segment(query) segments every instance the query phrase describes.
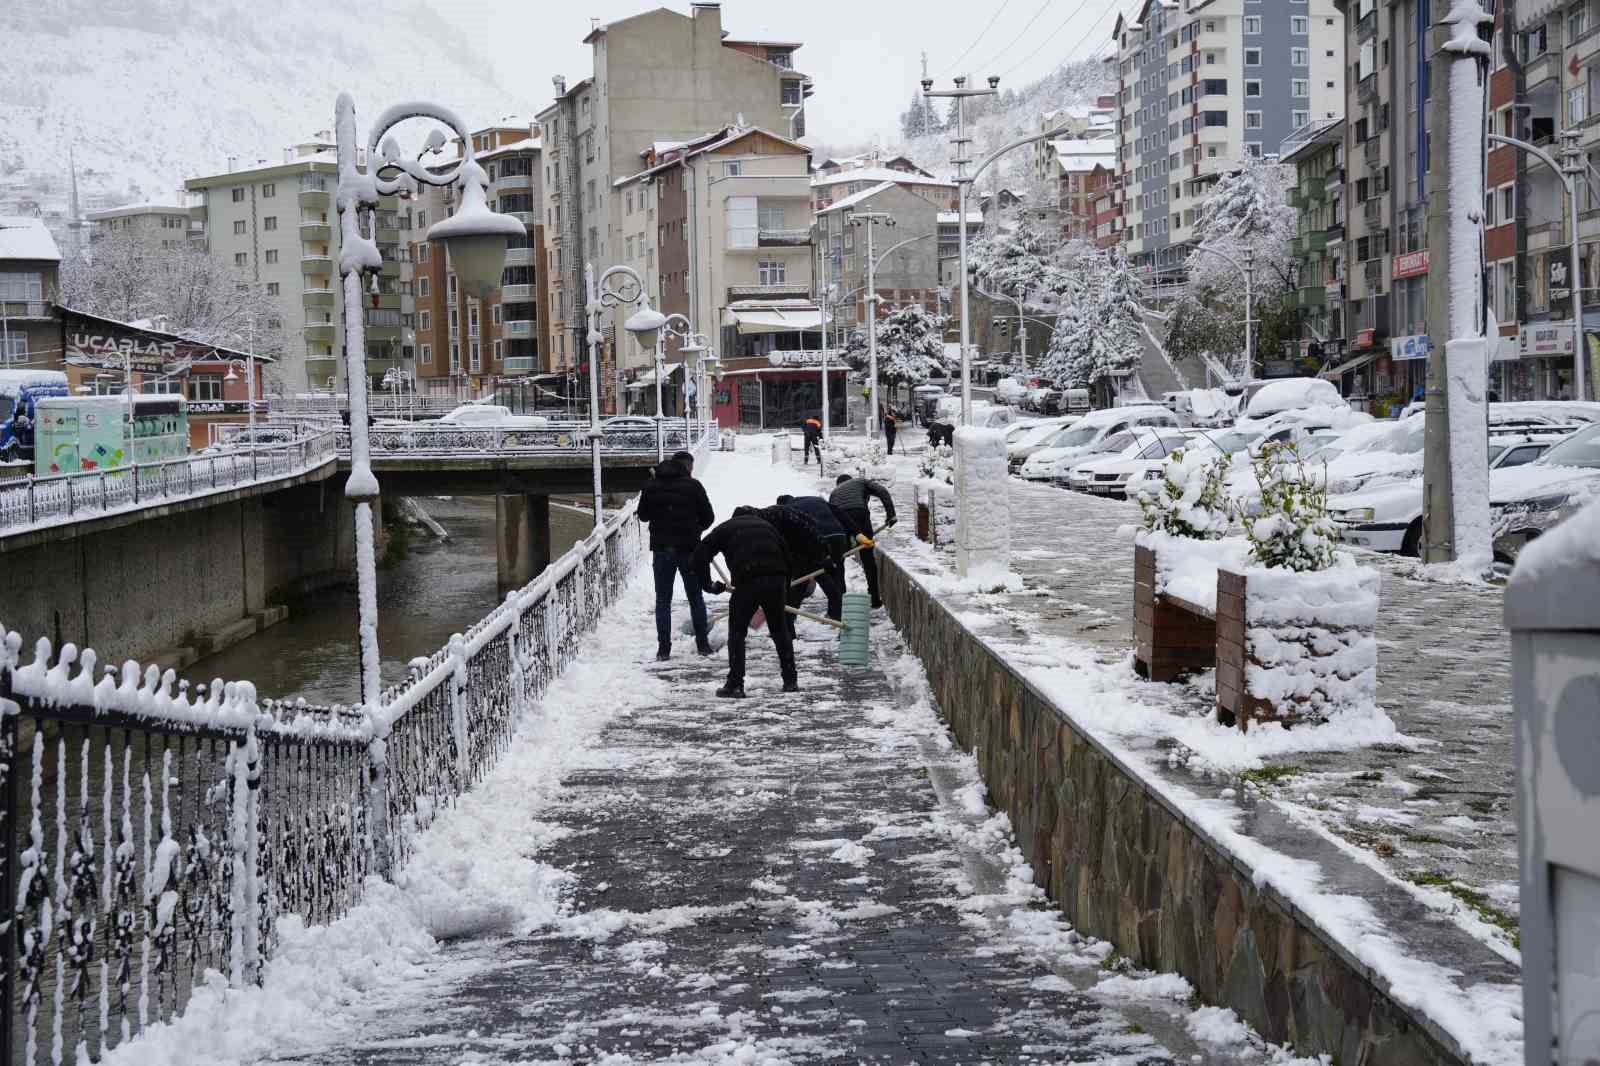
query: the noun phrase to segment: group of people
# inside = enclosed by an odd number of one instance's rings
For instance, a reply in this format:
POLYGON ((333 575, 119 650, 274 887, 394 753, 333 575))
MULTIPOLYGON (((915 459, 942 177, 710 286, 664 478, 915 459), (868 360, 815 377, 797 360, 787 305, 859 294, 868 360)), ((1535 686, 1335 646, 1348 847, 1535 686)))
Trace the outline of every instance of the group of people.
POLYGON ((688 602, 698 654, 712 655, 704 593, 728 595, 728 675, 718 697, 744 698, 746 636, 757 611, 763 612, 779 658, 784 692, 798 691, 793 608, 797 610, 818 587, 825 594, 828 619, 841 620, 846 557, 854 551, 861 564, 873 608, 881 607, 869 501, 877 498, 884 511, 884 529, 896 523, 893 498, 880 483, 840 474, 829 497, 781 495, 768 507, 740 506, 719 526, 705 489, 693 476, 693 455, 682 450, 658 465, 641 496, 638 515, 649 525, 656 598, 657 660, 669 660, 672 652, 672 605, 674 585, 681 579, 688 602), (727 566, 714 578, 711 571, 719 555, 727 566))

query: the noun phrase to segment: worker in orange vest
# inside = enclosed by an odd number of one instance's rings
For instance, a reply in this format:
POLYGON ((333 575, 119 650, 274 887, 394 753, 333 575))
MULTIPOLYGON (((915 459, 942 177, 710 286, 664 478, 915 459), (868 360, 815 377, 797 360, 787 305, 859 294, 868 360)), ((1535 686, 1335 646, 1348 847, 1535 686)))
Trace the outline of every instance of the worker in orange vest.
POLYGON ((810 456, 814 451, 817 455, 820 468, 822 464, 820 449, 820 443, 822 432, 822 423, 817 417, 813 416, 807 418, 802 424, 802 429, 804 440, 804 450, 803 465, 808 465, 810 456))

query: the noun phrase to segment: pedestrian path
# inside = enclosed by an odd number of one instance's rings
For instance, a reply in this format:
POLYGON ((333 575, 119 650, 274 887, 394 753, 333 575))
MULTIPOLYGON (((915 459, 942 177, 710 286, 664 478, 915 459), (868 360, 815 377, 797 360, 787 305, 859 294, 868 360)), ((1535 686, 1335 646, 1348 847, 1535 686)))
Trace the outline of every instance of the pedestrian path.
MULTIPOLYGON (((260 1060, 308 1066, 539 1063, 1120 1063, 1292 1061, 1252 1040, 1226 1011, 1194 1010, 1179 978, 1126 972, 1108 946, 1079 939, 1034 887, 1005 820, 988 809, 971 757, 954 750, 928 698, 920 668, 880 613, 869 669, 840 668, 830 631, 801 623, 799 694, 781 694, 775 652, 764 633, 752 633, 746 701, 715 700, 726 658, 686 655, 655 664, 649 571, 643 568, 585 656, 604 658, 607 679, 637 678, 606 727, 565 756, 558 786, 532 790, 540 825, 527 846, 541 869, 539 892, 557 885, 555 913, 515 932, 484 930, 440 946, 400 980, 384 981, 342 1006, 338 1023, 283 1041, 260 1060)), ((732 511, 731 488, 792 492, 802 476, 743 456, 718 458, 718 477, 708 479, 719 516, 732 511)), ((480 861, 467 844, 460 862, 480 861)))

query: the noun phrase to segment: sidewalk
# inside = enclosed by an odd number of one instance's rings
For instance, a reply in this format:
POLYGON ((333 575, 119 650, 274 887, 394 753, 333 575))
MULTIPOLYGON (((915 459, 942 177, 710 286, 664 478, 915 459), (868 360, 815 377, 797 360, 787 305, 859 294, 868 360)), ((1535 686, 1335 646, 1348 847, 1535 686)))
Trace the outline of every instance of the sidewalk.
MULTIPOLYGON (((1104 945, 1076 936, 1034 886, 1005 819, 989 810, 971 756, 955 751, 928 698, 920 666, 879 614, 872 668, 850 673, 837 665, 832 632, 802 622, 799 695, 782 695, 771 641, 753 634, 745 702, 714 699, 726 658, 696 658, 680 638, 673 661, 655 664, 650 571, 642 567, 596 643, 556 686, 486 783, 437 820, 403 882, 320 934, 292 936, 261 989, 201 1009, 107 1066, 271 1061, 308 1064, 689 1063, 1159 1063, 1185 1061, 1312 1066, 1259 1042, 1227 1011, 1189 1006, 1190 988, 1180 977, 1132 972, 1104 945)), ((745 454, 717 455, 704 474, 718 514, 812 484, 751 447, 745 454)))

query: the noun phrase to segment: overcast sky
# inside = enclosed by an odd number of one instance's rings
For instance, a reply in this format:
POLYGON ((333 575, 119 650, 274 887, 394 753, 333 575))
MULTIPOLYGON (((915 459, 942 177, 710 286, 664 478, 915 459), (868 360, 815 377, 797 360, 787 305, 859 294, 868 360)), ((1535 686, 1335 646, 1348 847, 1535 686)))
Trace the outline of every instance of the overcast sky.
MULTIPOLYGON (((917 0, 723 0, 722 26, 735 37, 804 41, 795 65, 815 79, 816 91, 806 107, 810 138, 835 146, 867 141, 876 134, 898 135, 898 121, 921 77, 921 51, 927 50, 930 73, 946 88, 957 59, 972 75, 1005 74, 1004 84, 1019 88, 1064 61, 1092 57, 1108 42, 1118 0, 969 0, 965 4, 917 0)), ((559 73, 573 79, 590 73, 590 48, 580 43, 589 30, 591 16, 607 23, 664 5, 687 14, 689 0, 657 5, 645 0, 585 0, 579 3, 519 0, 435 0, 442 11, 482 8, 487 18, 473 17, 468 32, 475 44, 489 53, 502 84, 540 106, 552 99, 550 76, 559 73)))

